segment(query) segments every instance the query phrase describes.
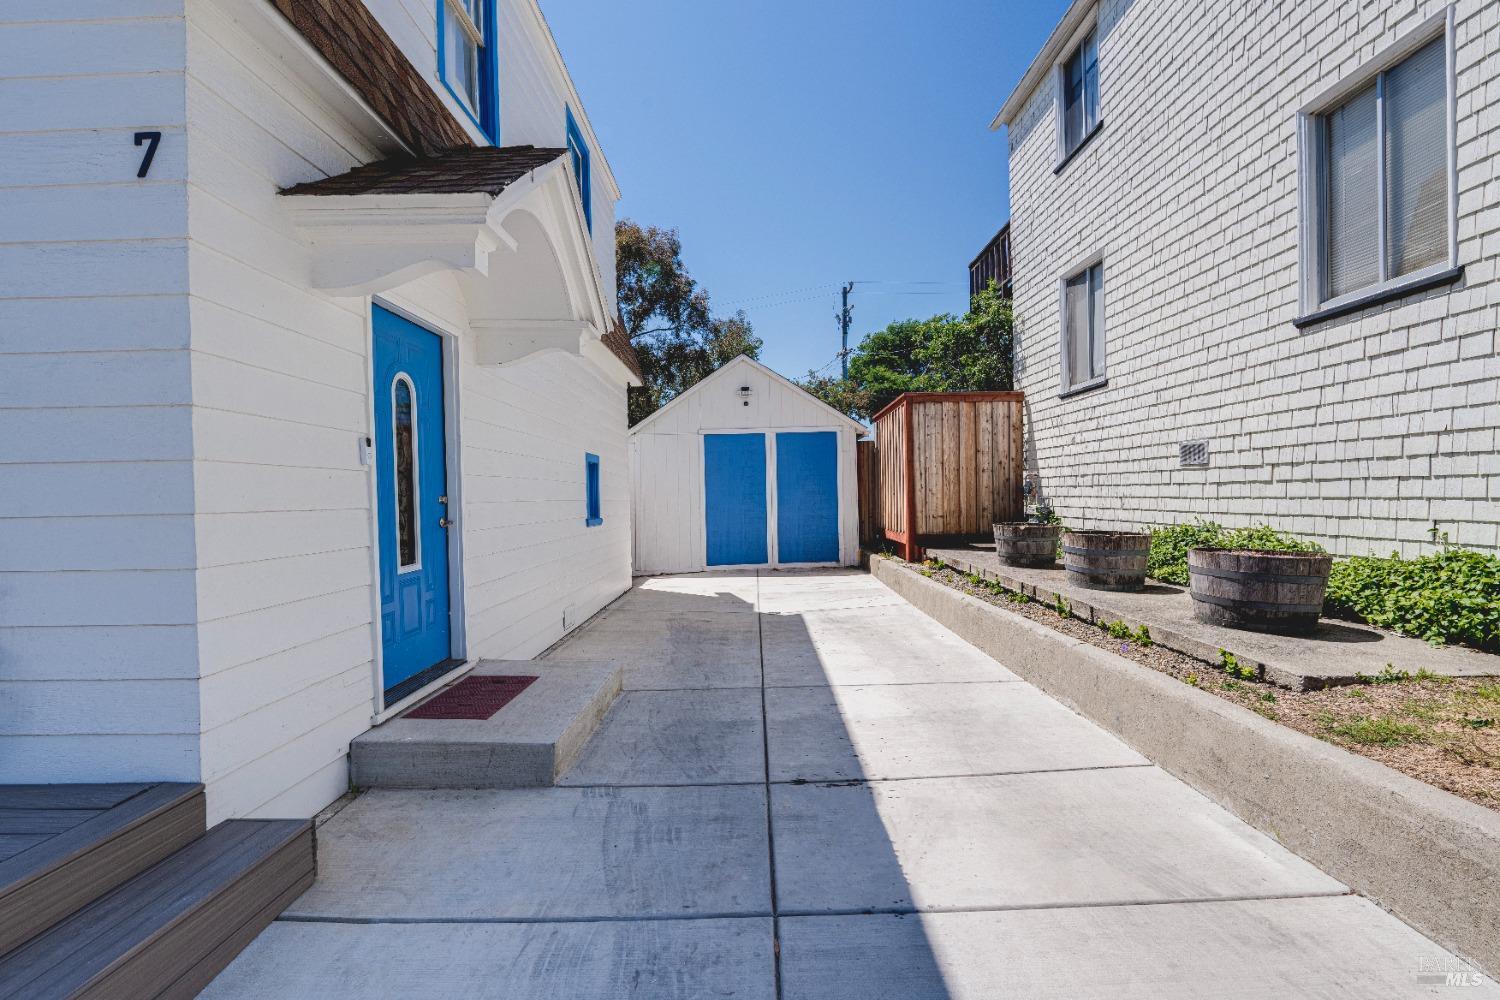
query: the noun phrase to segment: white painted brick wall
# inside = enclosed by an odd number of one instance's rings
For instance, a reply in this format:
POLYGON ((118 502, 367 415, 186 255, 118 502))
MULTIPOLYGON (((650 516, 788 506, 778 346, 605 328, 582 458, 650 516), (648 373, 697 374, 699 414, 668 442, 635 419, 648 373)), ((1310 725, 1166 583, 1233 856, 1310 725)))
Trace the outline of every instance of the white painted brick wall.
POLYGON ((1402 0, 1373 4, 1342 0, 1232 4, 1208 0, 1105 0, 1100 11, 1101 133, 1057 176, 1051 78, 1033 94, 1009 133, 1019 384, 1027 394, 1027 454, 1046 495, 1070 524, 1108 527, 1174 523, 1204 515, 1232 525, 1266 522, 1316 539, 1338 553, 1422 552, 1434 521, 1456 541, 1485 548, 1500 546, 1500 485, 1495 454, 1500 398, 1496 329, 1500 316, 1500 58, 1500 5, 1488 0, 1457 2, 1459 233, 1464 282, 1299 330, 1290 322, 1299 310, 1296 111, 1446 7, 1440 0, 1402 0), (1097 249, 1105 258, 1108 387, 1060 400, 1058 281, 1072 262, 1097 249), (1211 440, 1210 468, 1179 468, 1177 443, 1199 437, 1211 440))

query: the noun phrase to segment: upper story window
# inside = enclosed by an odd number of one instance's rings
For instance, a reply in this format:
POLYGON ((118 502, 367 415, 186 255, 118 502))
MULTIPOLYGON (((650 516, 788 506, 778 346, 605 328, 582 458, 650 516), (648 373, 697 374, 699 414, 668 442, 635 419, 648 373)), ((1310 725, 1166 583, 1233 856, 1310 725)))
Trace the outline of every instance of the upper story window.
POLYGON ((1455 146, 1449 33, 1408 48, 1340 93, 1333 102, 1301 117, 1304 259, 1303 312, 1353 307, 1452 277, 1456 262, 1455 146))
POLYGON ((1091 28, 1058 68, 1059 104, 1059 166, 1083 145, 1099 125, 1099 75, 1096 28, 1091 28))
POLYGON ((566 141, 572 167, 581 198, 588 228, 592 233, 591 165, 589 147, 577 122, 570 108, 567 108, 565 121, 566 131, 566 141))
POLYGON ((466 113, 493 143, 498 141, 498 104, 494 37, 495 13, 493 0, 438 0, 438 59, 442 80, 466 113))
POLYGON ((1102 261, 1096 260, 1063 279, 1061 299, 1062 325, 1062 360, 1061 381, 1063 394, 1102 384, 1106 376, 1105 357, 1104 272, 1102 261))

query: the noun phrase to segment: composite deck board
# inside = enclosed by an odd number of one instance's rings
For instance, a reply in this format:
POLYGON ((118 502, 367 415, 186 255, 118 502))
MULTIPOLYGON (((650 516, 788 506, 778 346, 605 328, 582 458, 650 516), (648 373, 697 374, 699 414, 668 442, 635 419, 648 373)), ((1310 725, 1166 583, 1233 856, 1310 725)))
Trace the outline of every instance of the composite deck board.
POLYGON ((0 834, 11 835, 51 835, 64 832, 104 812, 96 809, 49 809, 13 808, 0 805, 0 834))
POLYGON ((0 862, 4 861, 50 839, 52 834, 29 835, 15 834, 0 834, 0 862))
POLYGON ((191 844, 92 903, 0 961, 0 999, 52 1000, 56 998, 192 996, 283 908, 310 885, 315 873, 312 825, 308 820, 239 820, 221 824, 191 844))
POLYGON ((0 807, 11 808, 65 809, 109 809, 150 788, 153 784, 66 784, 62 785, 0 785, 0 807))
POLYGON ((5 787, 5 808, 16 811, 21 801, 41 812, 62 812, 57 803, 72 803, 83 820, 60 832, 48 835, 34 834, 30 845, 9 841, 0 852, 0 953, 9 952, 75 911, 193 841, 206 829, 202 787, 193 783, 116 786, 37 786, 30 788, 5 787), (99 804, 114 801, 114 805, 99 812, 99 804))

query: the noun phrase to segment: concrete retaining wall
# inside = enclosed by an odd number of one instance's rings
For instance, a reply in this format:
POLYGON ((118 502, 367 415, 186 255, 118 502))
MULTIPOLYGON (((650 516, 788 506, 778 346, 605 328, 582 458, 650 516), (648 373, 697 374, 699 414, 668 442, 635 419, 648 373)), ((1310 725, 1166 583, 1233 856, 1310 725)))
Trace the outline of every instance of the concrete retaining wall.
POLYGON ((1110 731, 1169 772, 1434 939, 1493 974, 1500 973, 1500 815, 1381 765, 1270 721, 1222 699, 931 580, 895 560, 870 558, 871 573, 910 603, 1049 694, 1110 731))

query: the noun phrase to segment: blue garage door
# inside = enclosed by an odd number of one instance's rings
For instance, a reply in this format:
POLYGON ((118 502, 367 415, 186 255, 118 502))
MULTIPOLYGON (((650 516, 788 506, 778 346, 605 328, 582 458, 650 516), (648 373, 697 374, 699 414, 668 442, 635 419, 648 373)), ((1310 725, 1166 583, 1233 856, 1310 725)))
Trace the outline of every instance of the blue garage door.
POLYGON ((812 563, 835 562, 839 560, 837 457, 837 436, 835 432, 783 432, 776 435, 778 561, 782 563, 812 563))
POLYGON ((709 566, 763 564, 768 563, 765 435, 758 434, 707 434, 704 439, 707 562, 709 566))

